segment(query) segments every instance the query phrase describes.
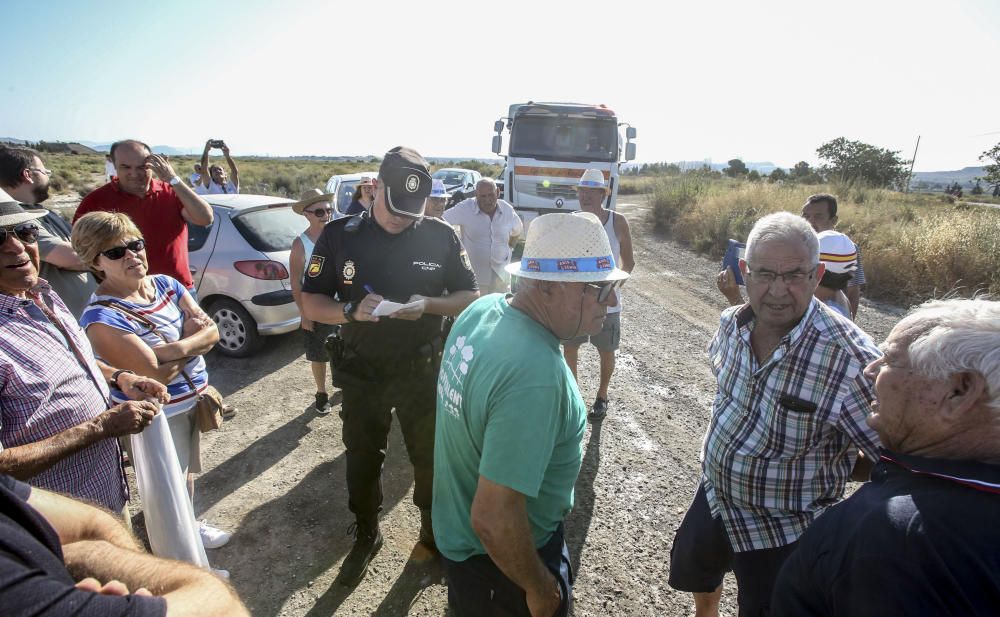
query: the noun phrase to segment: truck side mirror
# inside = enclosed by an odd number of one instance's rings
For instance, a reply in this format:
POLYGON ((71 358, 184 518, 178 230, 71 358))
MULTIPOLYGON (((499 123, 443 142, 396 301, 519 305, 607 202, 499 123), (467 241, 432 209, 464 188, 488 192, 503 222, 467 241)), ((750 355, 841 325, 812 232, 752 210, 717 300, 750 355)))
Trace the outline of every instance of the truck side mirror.
POLYGON ((634 160, 636 155, 636 143, 631 142, 626 145, 625 160, 630 161, 634 160))
POLYGON ((626 136, 628 140, 631 140, 636 138, 636 128, 634 127, 627 127, 626 132, 626 136))
POLYGON ((500 154, 502 147, 502 136, 498 134, 493 136, 492 141, 492 152, 496 154, 500 154))
POLYGON ((494 124, 494 132, 498 133, 502 132, 504 128, 504 124, 503 120, 497 120, 494 124))

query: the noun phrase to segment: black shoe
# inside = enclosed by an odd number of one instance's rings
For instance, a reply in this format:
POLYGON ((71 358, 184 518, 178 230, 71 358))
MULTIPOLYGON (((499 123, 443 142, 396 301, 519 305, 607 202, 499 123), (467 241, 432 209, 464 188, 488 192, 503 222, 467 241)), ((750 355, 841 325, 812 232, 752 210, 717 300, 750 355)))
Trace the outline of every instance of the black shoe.
POLYGON ((433 530, 432 521, 432 513, 431 509, 420 509, 421 519, 421 525, 418 538, 419 542, 423 544, 428 548, 432 550, 437 551, 436 543, 433 530))
POLYGON ((322 415, 326 415, 330 413, 329 404, 329 398, 327 392, 317 392, 315 395, 315 408, 318 414, 322 415))
POLYGON ((609 405, 608 400, 601 398, 596 398, 591 411, 588 415, 588 419, 592 422, 602 421, 606 417, 609 405))
POLYGON ((370 524, 357 522, 348 529, 348 535, 355 535, 354 545, 342 564, 338 579, 341 585, 349 587, 356 587, 364 577, 369 563, 382 546, 383 540, 377 522, 370 524))

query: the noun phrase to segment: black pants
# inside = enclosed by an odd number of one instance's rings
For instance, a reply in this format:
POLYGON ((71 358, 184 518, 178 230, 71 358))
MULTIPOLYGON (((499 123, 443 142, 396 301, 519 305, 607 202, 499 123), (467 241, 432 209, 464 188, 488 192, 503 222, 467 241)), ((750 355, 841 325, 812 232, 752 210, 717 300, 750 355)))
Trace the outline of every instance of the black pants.
POLYGON ((382 376, 369 385, 345 384, 342 389, 343 442, 346 448, 346 470, 350 509, 359 520, 373 521, 380 510, 383 498, 381 483, 381 475, 391 423, 391 410, 395 408, 410 460, 414 468, 415 485, 413 501, 420 508, 430 508, 432 504, 433 454, 436 402, 436 372, 429 364, 382 376))
POLYGON ((668 584, 676 590, 698 593, 711 593, 722 583, 725 572, 733 570, 737 583, 737 599, 740 617, 766 617, 769 613, 772 593, 779 570, 798 542, 776 548, 741 552, 733 551, 723 524, 719 518, 712 517, 703 486, 699 486, 693 501, 676 533, 672 547, 668 584))
MULTIPOLYGON (((455 562, 443 557, 448 581, 448 596, 450 609, 456 617, 530 617, 524 591, 501 572, 488 555, 478 555, 461 562, 455 562)), ((555 617, 565 617, 569 612, 572 602, 573 575, 569 552, 564 540, 563 527, 561 523, 548 542, 538 550, 539 558, 553 574, 562 588, 563 601, 555 617)))

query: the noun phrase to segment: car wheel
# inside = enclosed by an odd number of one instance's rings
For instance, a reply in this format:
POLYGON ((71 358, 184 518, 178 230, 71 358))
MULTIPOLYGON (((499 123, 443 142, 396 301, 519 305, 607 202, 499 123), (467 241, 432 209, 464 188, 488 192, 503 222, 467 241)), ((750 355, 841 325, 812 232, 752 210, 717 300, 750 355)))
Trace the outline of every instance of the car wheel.
POLYGON ((244 308, 235 301, 228 299, 219 299, 210 306, 208 313, 216 324, 219 332, 220 339, 216 346, 219 352, 229 357, 245 357, 250 355, 260 346, 263 337, 258 334, 256 322, 244 308))

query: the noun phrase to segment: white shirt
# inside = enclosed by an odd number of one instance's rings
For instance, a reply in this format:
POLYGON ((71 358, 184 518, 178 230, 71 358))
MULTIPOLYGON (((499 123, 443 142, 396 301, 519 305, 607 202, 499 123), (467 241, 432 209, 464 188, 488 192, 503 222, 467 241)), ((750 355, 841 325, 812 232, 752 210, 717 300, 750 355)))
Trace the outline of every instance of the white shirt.
POLYGON ((105 160, 105 172, 106 180, 110 183, 111 178, 117 176, 116 168, 113 162, 105 160))
POLYGON ((498 200, 496 209, 492 217, 482 212, 474 198, 469 198, 444 212, 443 217, 445 221, 460 228, 460 239, 469 256, 480 290, 482 294, 506 291, 509 285, 510 276, 503 268, 509 263, 512 252, 509 241, 512 236, 520 236, 523 232, 523 223, 509 203, 503 200, 498 200))
POLYGON ((225 193, 232 194, 237 194, 238 191, 235 185, 231 180, 227 180, 225 186, 218 184, 214 180, 210 180, 208 187, 205 194, 221 194, 225 193))

